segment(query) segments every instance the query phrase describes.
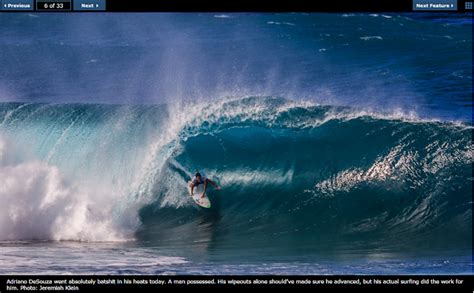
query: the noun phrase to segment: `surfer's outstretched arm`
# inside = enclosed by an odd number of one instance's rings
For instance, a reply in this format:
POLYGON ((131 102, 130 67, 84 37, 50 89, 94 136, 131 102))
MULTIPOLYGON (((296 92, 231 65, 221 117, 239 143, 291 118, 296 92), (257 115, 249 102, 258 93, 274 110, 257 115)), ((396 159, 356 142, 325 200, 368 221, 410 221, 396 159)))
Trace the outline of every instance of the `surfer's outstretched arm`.
POLYGON ((209 179, 207 179, 206 182, 207 184, 207 180, 212 185, 214 185, 212 186, 218 190, 221 188, 213 181, 209 179))
POLYGON ((190 185, 191 191, 191 196, 193 196, 194 186, 195 185, 191 183, 190 185))

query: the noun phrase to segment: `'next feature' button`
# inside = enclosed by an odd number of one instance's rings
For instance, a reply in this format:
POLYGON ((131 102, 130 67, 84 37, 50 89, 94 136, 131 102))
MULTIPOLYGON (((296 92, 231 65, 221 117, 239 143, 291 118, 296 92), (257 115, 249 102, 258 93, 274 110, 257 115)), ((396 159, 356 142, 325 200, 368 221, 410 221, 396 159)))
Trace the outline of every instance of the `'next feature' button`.
POLYGON ((456 11, 457 9, 457 0, 413 0, 413 10, 426 11, 456 11))

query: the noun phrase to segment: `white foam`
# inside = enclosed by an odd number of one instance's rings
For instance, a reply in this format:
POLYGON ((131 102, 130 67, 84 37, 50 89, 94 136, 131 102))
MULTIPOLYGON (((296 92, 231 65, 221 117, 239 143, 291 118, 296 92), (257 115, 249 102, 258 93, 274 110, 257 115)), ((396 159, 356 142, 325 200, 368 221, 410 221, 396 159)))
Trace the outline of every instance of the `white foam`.
POLYGON ((233 18, 229 15, 223 14, 217 14, 219 15, 215 15, 212 17, 217 18, 233 18))
POLYGON ((170 139, 177 136, 185 127, 189 129, 186 134, 193 136, 192 129, 199 130, 197 134, 201 134, 206 131, 201 127, 203 122, 207 123, 209 130, 212 126, 217 127, 225 126, 228 123, 244 123, 253 121, 265 123, 269 127, 273 127, 277 122, 281 126, 292 128, 308 128, 317 127, 327 122, 335 119, 340 120, 347 121, 364 117, 369 117, 382 120, 398 120, 413 123, 444 123, 449 126, 468 128, 473 128, 460 121, 450 121, 434 118, 422 118, 414 111, 406 110, 399 108, 395 108, 390 111, 382 112, 374 110, 343 107, 328 107, 326 112, 320 116, 302 119, 291 119, 284 121, 277 121, 280 114, 285 114, 294 109, 306 109, 311 107, 322 106, 313 101, 305 100, 294 101, 281 99, 274 97, 256 98, 236 97, 227 97, 203 105, 202 102, 182 104, 176 104, 169 115, 174 118, 169 122, 172 127, 170 128, 171 134, 169 135, 170 139), (278 101, 278 103, 271 104, 274 101, 278 101), (203 112, 201 109, 207 109, 203 112))
POLYGON ((364 37, 361 37, 359 38, 365 41, 372 40, 382 40, 384 39, 380 36, 362 36, 364 37))
POLYGON ((94 243, 94 244, 71 242, 51 243, 45 243, 41 248, 41 253, 38 253, 39 249, 37 245, 27 245, 32 243, 27 242, 22 245, 3 246, 0 258, 1 267, 0 268, 0 274, 94 274, 115 274, 124 269, 138 271, 145 274, 156 274, 157 270, 162 270, 184 264, 189 263, 184 257, 163 255, 156 251, 135 247, 128 248, 116 243, 94 243))
POLYGON ((274 25, 281 25, 296 26, 296 24, 288 22, 280 22, 272 21, 268 21, 267 24, 274 25))
POLYGON ((131 239, 133 231, 118 226, 113 222, 112 211, 113 204, 109 202, 113 195, 101 194, 91 186, 79 186, 66 180, 58 167, 36 160, 25 160, 18 162, 14 147, 3 135, 0 139, 0 197, 2 201, 0 208, 0 240, 26 240, 30 239, 45 240, 105 241, 120 241, 131 239))
POLYGON ((221 182, 224 186, 225 185, 237 184, 246 186, 267 184, 272 185, 280 185, 289 184, 293 181, 294 171, 293 169, 289 169, 283 173, 274 170, 270 171, 258 170, 243 170, 241 169, 239 170, 220 172, 218 177, 222 177, 221 182))

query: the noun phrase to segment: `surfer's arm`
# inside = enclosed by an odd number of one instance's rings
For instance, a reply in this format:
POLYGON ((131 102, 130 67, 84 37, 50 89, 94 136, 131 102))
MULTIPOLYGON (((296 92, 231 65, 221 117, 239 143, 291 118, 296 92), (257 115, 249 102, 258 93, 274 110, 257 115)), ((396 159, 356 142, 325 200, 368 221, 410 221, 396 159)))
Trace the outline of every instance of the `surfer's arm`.
POLYGON ((208 180, 207 178, 206 183, 208 182, 212 184, 214 188, 216 188, 218 191, 220 189, 218 185, 213 181, 209 179, 208 180))
POLYGON ((208 179, 206 179, 204 183, 204 187, 203 191, 202 196, 205 195, 207 188, 208 179))
POLYGON ((192 183, 190 184, 191 192, 191 196, 193 196, 194 186, 194 184, 192 183))

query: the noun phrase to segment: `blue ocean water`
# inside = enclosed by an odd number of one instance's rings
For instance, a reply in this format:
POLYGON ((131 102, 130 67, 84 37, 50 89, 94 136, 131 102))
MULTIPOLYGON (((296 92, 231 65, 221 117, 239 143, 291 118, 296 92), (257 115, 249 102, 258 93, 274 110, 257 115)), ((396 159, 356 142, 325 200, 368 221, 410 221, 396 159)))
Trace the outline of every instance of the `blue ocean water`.
POLYGON ((0 273, 233 274, 472 274, 472 23, 470 15, 429 14, 86 14, 0 14, 0 85, 0 223, 0 273), (210 190, 211 210, 198 209, 187 194, 186 183, 195 171, 202 171, 222 186, 222 191, 210 190))

